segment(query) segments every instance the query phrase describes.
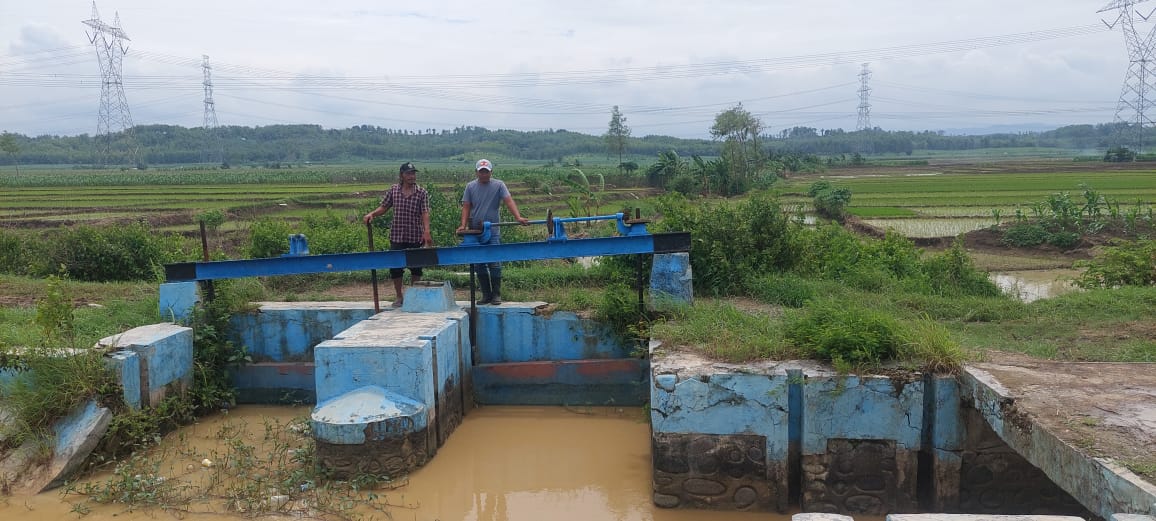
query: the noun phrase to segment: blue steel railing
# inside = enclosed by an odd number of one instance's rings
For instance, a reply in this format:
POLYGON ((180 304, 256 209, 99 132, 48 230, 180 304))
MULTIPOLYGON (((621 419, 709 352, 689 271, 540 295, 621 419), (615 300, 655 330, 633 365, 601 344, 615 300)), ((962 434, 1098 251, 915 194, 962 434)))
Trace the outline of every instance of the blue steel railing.
POLYGON ((166 282, 197 281, 265 276, 373 270, 392 268, 475 264, 516 261, 613 255, 686 252, 690 250, 690 234, 686 232, 651 234, 646 229, 644 220, 628 221, 620 214, 580 218, 548 218, 553 225, 551 238, 541 242, 486 244, 491 227, 515 223, 483 223, 482 230, 463 235, 463 242, 460 246, 352 253, 310 255, 303 236, 294 236, 294 247, 290 254, 274 258, 176 263, 165 265, 166 282), (567 223, 613 219, 617 221, 619 236, 597 238, 567 239, 563 225, 567 223))

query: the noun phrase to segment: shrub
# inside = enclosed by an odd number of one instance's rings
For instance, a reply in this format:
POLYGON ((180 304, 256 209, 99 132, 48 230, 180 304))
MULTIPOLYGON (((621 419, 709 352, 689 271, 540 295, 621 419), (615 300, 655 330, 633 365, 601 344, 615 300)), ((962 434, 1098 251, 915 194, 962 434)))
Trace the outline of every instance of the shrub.
POLYGON ((1146 286, 1156 284, 1156 240, 1144 240, 1142 241, 1125 241, 1106 248, 1092 260, 1080 263, 1086 269, 1074 283, 1085 289, 1098 288, 1110 288, 1124 286, 1146 286))
POLYGON ((988 278, 987 274, 977 269, 971 259, 963 248, 962 240, 956 240, 951 248, 926 260, 923 264, 923 271, 930 288, 935 294, 948 295, 996 296, 1001 294, 999 287, 988 278))
POLYGON ((605 291, 595 311, 595 317, 610 328, 618 337, 626 341, 637 340, 648 336, 646 318, 639 309, 636 293, 626 285, 620 284, 612 284, 605 291))
POLYGON ((292 232, 289 224, 283 221, 276 221, 268 218, 264 218, 252 224, 250 229, 248 254, 249 258, 263 258, 276 257, 289 251, 288 235, 292 232))
POLYGON ((199 213, 194 220, 198 223, 203 223, 208 230, 213 231, 217 230, 226 220, 226 215, 224 211, 220 209, 212 209, 199 213))
MULTIPOLYGON (((359 220, 355 223, 327 209, 324 213, 312 213, 305 216, 302 222, 301 231, 308 238, 310 254, 328 254, 366 251, 368 243, 366 228, 359 220)), ((287 241, 287 235, 282 239, 287 241)))
POLYGON ((1061 248, 1070 248, 1076 246, 1081 241, 1081 234, 1077 232, 1061 230, 1054 233, 1050 234, 1047 241, 1048 243, 1061 248))
POLYGON ((180 236, 159 235, 145 223, 137 222, 128 225, 104 227, 80 226, 48 234, 36 245, 30 273, 37 276, 46 276, 63 271, 70 279, 87 281, 111 281, 148 280, 156 278, 160 265, 185 258, 180 236))
POLYGON ((25 240, 23 236, 14 232, 9 232, 4 230, 0 230, 0 273, 19 274, 23 274, 27 272, 28 268, 28 259, 25 257, 26 253, 25 240))
POLYGON ((664 218, 656 227, 657 231, 689 231, 692 239, 691 260, 696 291, 707 294, 729 294, 742 289, 745 273, 771 273, 784 271, 796 263, 802 251, 794 246, 794 229, 773 195, 763 192, 753 194, 748 200, 736 204, 700 205, 692 204, 681 194, 670 194, 660 197, 656 203, 656 209, 664 218))
POLYGON ((1018 247, 1031 247, 1040 245, 1048 241, 1050 234, 1042 225, 1033 223, 1021 222, 1010 227, 1006 230, 1001 238, 1002 244, 1018 247))
POLYGON ((835 188, 826 180, 813 183, 808 190, 808 195, 812 197, 815 210, 817 214, 835 220, 842 221, 846 214, 846 208, 849 204, 852 196, 851 191, 846 188, 835 188))
POLYGON ((676 176, 667 183, 666 189, 692 198, 698 196, 701 189, 701 183, 688 173, 684 173, 676 176))

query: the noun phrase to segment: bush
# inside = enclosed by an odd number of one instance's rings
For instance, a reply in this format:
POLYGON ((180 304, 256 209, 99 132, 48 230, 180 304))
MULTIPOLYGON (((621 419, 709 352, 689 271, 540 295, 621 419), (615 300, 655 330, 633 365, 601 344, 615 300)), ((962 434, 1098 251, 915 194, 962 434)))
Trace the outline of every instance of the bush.
POLYGON ((1121 242, 1107 248, 1092 260, 1079 264, 1087 268, 1076 281, 1076 285, 1086 289, 1097 288, 1111 288, 1125 286, 1146 286, 1156 284, 1156 240, 1121 242))
MULTIPOLYGON (((360 252, 367 251, 368 241, 366 228, 358 218, 355 223, 327 209, 324 213, 312 213, 305 216, 301 224, 301 231, 307 238, 309 246, 310 254, 327 254, 360 252)), ((287 243, 288 239, 286 234, 282 239, 287 243)))
POLYGON ((657 199, 656 209, 663 217, 655 231, 687 231, 692 235, 691 260, 696 292, 707 294, 730 294, 743 289, 745 273, 772 273, 785 271, 796 263, 803 250, 794 247, 794 230, 787 215, 783 213, 776 199, 767 192, 754 193, 747 201, 736 204, 702 205, 692 204, 681 194, 669 194, 657 199))
POLYGON ((194 220, 198 223, 203 223, 208 230, 213 231, 217 230, 226 220, 226 215, 224 211, 220 209, 212 209, 199 213, 194 220))
POLYGON ((23 236, 16 233, 0 230, 0 273, 16 274, 17 275, 26 273, 28 269, 28 260, 25 255, 26 255, 25 241, 23 236))
POLYGON ((839 221, 843 220, 846 214, 846 208, 850 202, 852 194, 848 188, 835 188, 826 180, 813 183, 808 190, 808 195, 813 197, 813 202, 816 213, 822 216, 839 221))
POLYGON ((701 189, 701 183, 689 174, 679 174, 668 182, 666 186, 667 190, 679 193, 685 196, 693 198, 698 196, 701 189))
POLYGON ((29 271, 33 275, 42 277, 62 272, 73 280, 92 281, 118 281, 155 279, 161 266, 166 263, 184 259, 186 254, 183 250, 182 239, 178 236, 157 234, 146 224, 138 222, 129 225, 104 227, 80 226, 47 234, 33 247, 36 251, 30 254, 33 263, 29 271))
POLYGON ((1040 245, 1048 241, 1050 234, 1042 225, 1038 224, 1024 223, 1016 224, 1008 228, 1004 233, 1000 241, 1006 245, 1018 247, 1032 247, 1040 245))
POLYGON ((288 236, 292 233, 288 223, 264 218, 252 224, 250 229, 248 254, 249 258, 265 258, 276 257, 289 252, 288 236))
POLYGON ((988 278, 987 274, 975 268, 974 264, 963 248, 962 241, 956 240, 951 248, 926 260, 923 264, 923 271, 930 289, 934 294, 947 295, 996 296, 1001 294, 999 287, 988 278))

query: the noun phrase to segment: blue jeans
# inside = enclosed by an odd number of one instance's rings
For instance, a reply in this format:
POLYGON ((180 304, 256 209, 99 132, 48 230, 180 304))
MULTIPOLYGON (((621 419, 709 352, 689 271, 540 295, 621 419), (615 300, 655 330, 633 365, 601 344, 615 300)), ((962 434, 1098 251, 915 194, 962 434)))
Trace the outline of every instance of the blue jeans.
MULTIPOLYGON (((475 272, 479 274, 479 277, 490 278, 501 278, 501 262, 490 262, 492 263, 478 264, 473 264, 475 272), (486 270, 484 274, 482 270, 486 270)), ((500 244, 500 236, 494 235, 492 233, 490 240, 483 244, 490 245, 500 244)))

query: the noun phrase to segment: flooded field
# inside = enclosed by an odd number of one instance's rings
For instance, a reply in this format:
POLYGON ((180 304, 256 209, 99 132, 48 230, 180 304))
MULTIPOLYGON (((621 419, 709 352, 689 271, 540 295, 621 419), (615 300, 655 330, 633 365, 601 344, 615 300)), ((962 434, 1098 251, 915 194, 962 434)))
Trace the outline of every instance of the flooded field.
POLYGON ((1071 282, 1080 275, 1080 271, 1072 269, 1051 269, 1049 270, 1037 270, 994 272, 990 274, 991 279, 1006 293, 1027 302, 1053 297, 1078 290, 1071 282))
POLYGON ((994 220, 990 218, 944 218, 924 219, 920 218, 912 219, 863 219, 863 222, 881 230, 893 230, 907 237, 912 238, 949 237, 990 226, 994 220))
MULTIPOLYGON (((286 500, 281 513, 259 517, 237 511, 227 494, 196 501, 175 510, 148 509, 132 511, 124 504, 99 505, 80 495, 53 491, 35 496, 0 498, 0 519, 84 519, 94 521, 176 519, 283 519, 287 517, 314 519, 387 519, 425 521, 476 520, 579 520, 684 521, 706 519, 726 521, 785 521, 790 516, 659 509, 651 503, 651 466, 649 424, 642 408, 487 407, 473 410, 432 461, 400 484, 363 493, 377 494, 379 511, 361 504, 335 515, 296 509, 296 502, 286 500)), ((309 407, 270 407, 244 406, 171 433, 151 454, 165 456, 156 466, 157 475, 129 476, 133 478, 179 480, 183 487, 204 487, 226 462, 222 456, 237 439, 256 441, 266 436, 268 426, 284 427, 309 414, 309 407)), ((111 473, 90 478, 85 482, 101 486, 115 477, 111 473)))

